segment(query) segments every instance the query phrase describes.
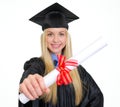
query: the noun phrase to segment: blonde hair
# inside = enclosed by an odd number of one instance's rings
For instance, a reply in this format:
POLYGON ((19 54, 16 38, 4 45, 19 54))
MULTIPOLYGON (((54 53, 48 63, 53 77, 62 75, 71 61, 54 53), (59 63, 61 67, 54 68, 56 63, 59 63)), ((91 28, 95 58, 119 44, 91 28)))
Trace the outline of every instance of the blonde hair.
MULTIPOLYGON (((42 58, 45 64, 45 75, 54 69, 54 65, 52 60, 50 54, 49 50, 47 49, 46 38, 46 29, 41 36, 41 44, 42 54, 41 58, 42 58)), ((75 104, 77 105, 81 102, 82 98, 82 84, 79 74, 78 75, 78 71, 79 70, 75 69, 71 71, 70 74, 72 78, 73 82, 72 82, 75 92, 75 104)), ((56 104, 57 100, 57 86, 55 82, 51 87, 50 85, 50 90, 52 91, 48 94, 41 97, 44 98, 45 101, 47 102, 51 100, 53 104, 56 104)), ((66 45, 63 50, 63 55, 65 55, 67 59, 71 57, 72 55, 72 51, 71 40, 70 36, 67 31, 66 29, 67 37, 66 45)))

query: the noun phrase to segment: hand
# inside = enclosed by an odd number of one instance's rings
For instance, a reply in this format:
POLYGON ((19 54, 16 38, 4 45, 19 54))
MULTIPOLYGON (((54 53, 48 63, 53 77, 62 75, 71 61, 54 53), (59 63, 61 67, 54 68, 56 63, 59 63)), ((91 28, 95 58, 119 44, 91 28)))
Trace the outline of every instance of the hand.
POLYGON ((20 93, 22 93, 28 98, 31 100, 34 100, 45 93, 49 93, 50 91, 50 89, 45 86, 44 80, 42 76, 38 74, 31 75, 31 74, 26 78, 24 80, 20 85, 20 93))

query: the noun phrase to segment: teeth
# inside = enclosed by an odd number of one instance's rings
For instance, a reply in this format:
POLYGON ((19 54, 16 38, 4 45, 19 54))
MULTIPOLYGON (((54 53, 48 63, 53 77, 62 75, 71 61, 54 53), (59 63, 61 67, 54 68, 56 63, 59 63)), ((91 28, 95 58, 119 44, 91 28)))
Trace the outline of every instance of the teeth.
POLYGON ((53 48, 57 48, 61 45, 52 45, 53 48))

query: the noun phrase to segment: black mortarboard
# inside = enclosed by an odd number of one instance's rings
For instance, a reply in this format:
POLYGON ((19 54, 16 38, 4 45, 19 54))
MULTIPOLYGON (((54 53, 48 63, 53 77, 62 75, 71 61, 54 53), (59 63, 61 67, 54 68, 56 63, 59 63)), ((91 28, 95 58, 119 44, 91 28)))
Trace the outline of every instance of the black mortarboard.
POLYGON ((63 27, 68 29, 68 23, 79 18, 79 17, 74 14, 59 4, 58 3, 54 3, 54 4, 48 7, 31 18, 30 17, 30 21, 32 21, 42 26, 42 30, 49 28, 56 28, 63 27))

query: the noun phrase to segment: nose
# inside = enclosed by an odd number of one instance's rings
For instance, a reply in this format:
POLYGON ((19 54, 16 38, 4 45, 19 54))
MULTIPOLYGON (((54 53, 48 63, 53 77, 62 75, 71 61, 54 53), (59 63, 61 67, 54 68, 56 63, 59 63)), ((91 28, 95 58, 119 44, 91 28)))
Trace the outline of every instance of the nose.
POLYGON ((59 38, 56 34, 53 39, 54 42, 58 42, 59 40, 59 38))

